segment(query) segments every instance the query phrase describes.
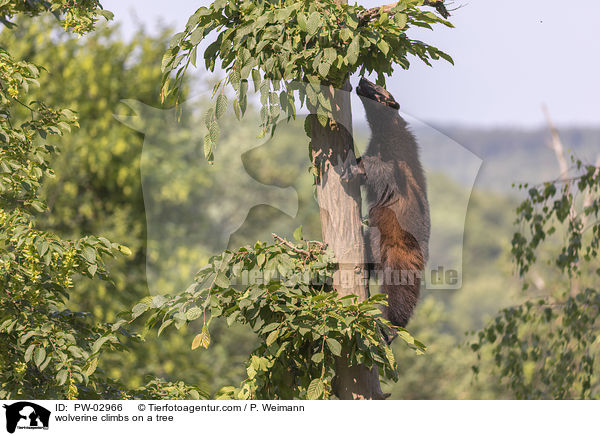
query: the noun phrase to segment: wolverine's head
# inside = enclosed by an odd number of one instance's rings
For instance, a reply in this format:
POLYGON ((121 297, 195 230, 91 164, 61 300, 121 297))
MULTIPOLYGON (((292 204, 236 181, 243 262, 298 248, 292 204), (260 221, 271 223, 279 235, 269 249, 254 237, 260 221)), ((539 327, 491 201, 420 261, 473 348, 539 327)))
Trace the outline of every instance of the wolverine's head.
POLYGON ((376 102, 381 104, 392 108, 398 110, 400 106, 395 100, 391 94, 384 88, 371 82, 363 77, 360 81, 358 86, 356 87, 356 91, 359 96, 368 98, 376 102))
POLYGON ((398 115, 399 105, 394 98, 386 89, 367 80, 363 77, 357 86, 356 91, 361 98, 369 125, 370 125, 373 137, 394 137, 391 131, 405 126, 405 121, 398 115))

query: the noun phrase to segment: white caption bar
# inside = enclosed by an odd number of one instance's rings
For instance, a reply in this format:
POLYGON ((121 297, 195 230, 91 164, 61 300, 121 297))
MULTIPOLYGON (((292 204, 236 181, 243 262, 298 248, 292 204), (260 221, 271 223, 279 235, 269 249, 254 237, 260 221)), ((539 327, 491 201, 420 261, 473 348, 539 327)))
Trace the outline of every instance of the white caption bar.
POLYGON ((382 436, 401 435, 473 435, 542 434, 546 435, 585 434, 597 430, 597 413, 600 407, 598 402, 504 401, 380 401, 375 402, 309 401, 56 401, 16 400, 12 401, 0 401, 4 408, 0 422, 0 434, 43 436, 50 435, 119 435, 137 432, 144 435, 187 434, 211 434, 216 432, 225 434, 264 435, 329 434, 382 436))

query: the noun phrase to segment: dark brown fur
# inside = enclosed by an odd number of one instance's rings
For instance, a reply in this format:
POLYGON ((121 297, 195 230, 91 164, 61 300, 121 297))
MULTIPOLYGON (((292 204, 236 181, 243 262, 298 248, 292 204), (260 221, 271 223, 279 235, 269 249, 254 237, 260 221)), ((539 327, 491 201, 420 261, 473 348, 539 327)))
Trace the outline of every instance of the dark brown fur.
POLYGON ((369 206, 369 229, 367 237, 369 272, 383 280, 382 289, 388 296, 388 307, 384 309, 384 316, 394 324, 402 327, 406 326, 418 301, 420 290, 421 273, 427 260, 430 229, 429 207, 427 199, 425 177, 419 158, 416 140, 398 113, 399 105, 385 89, 362 78, 357 90, 363 103, 372 134, 368 147, 355 168, 349 170, 352 175, 360 175, 364 178, 369 206))

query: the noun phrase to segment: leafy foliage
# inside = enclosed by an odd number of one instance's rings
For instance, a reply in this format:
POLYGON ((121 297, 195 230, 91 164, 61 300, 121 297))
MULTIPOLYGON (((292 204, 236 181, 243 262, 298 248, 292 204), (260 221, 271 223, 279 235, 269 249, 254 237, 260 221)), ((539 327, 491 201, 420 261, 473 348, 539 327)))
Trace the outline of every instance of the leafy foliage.
POLYGON ((156 379, 152 379, 141 388, 133 390, 129 390, 122 394, 124 399, 155 400, 204 400, 209 398, 207 393, 196 387, 188 385, 183 382, 163 382, 156 379))
POLYGON ((529 196, 518 208, 519 220, 522 224, 528 226, 529 235, 523 235, 521 231, 516 233, 513 239, 513 252, 520 274, 525 274, 536 260, 535 252, 545 239, 556 232, 558 224, 566 224, 567 239, 555 261, 557 267, 571 276, 578 273, 578 263, 581 259, 589 262, 592 258, 597 257, 600 240, 600 225, 597 221, 600 209, 600 174, 597 167, 590 165, 584 165, 579 159, 575 164, 577 171, 583 173, 572 181, 565 182, 561 181, 544 183, 543 187, 531 187, 528 192, 529 196), (573 192, 573 183, 583 198, 587 195, 591 202, 585 204, 581 213, 574 213, 576 192, 573 192), (591 239, 584 245, 584 233, 590 230, 591 239), (597 218, 588 228, 583 224, 588 222, 590 218, 597 218))
MULTIPOLYGON (((301 120, 279 131, 275 141, 241 154, 240 142, 256 136, 256 118, 248 116, 237 127, 223 132, 217 156, 228 156, 227 164, 219 158, 217 165, 208 165, 202 156, 203 115, 210 103, 206 98, 188 101, 179 124, 171 109, 160 106, 160 60, 167 46, 170 29, 151 36, 141 29, 124 42, 116 26, 101 26, 83 39, 62 35, 59 23, 53 17, 17 20, 18 27, 0 33, 0 45, 9 46, 13 54, 45 66, 49 72, 39 78, 41 88, 29 88, 28 98, 59 107, 69 107, 78 114, 80 127, 59 138, 60 154, 52 157, 54 177, 43 180, 41 196, 47 199, 52 212, 36 217, 39 226, 70 240, 88 234, 101 235, 130 247, 132 255, 106 259, 112 281, 90 280, 86 277, 74 277, 67 307, 74 311, 90 312, 100 322, 114 322, 117 313, 149 294, 148 278, 152 294, 185 289, 200 265, 227 246, 229 235, 225 224, 257 188, 248 182, 257 180, 264 186, 293 186, 300 196, 298 216, 291 218, 271 206, 252 207, 242 227, 231 236, 229 246, 236 247, 269 238, 272 231, 283 234, 304 222, 305 233, 315 237, 320 234, 318 210, 313 198, 312 181, 306 172, 306 153, 294 145, 303 131, 301 120), (148 126, 143 135, 114 118, 132 115, 122 99, 135 100, 155 117, 137 121, 142 126, 148 126), (168 224, 157 234, 153 223, 168 224), (198 207, 218 202, 218 207, 198 207), (63 92, 67 82, 70 92, 63 92)), ((128 392, 146 383, 146 374, 156 374, 169 381, 183 380, 202 387, 212 394, 221 386, 238 384, 245 374, 244 363, 258 340, 249 328, 238 324, 228 327, 224 321, 211 323, 211 350, 207 354, 189 349, 197 322, 179 330, 168 330, 159 337, 149 335, 143 343, 127 343, 128 352, 104 353, 102 366, 110 378, 123 381, 128 392)), ((263 197, 266 204, 276 204, 276 194, 266 190, 263 197)), ((13 119, 29 119, 29 114, 22 107, 13 119)), ((227 113, 222 120, 226 123, 235 122, 234 113, 227 113)))
MULTIPOLYGON (((505 309, 488 326, 478 333, 478 341, 472 344, 473 351, 480 352, 483 346, 490 346, 501 376, 507 380, 517 398, 594 398, 600 394, 600 381, 597 376, 598 367, 596 360, 600 347, 597 338, 600 310, 600 291, 590 288, 580 290, 578 285, 583 268, 590 267, 596 283, 600 271, 597 267, 597 252, 600 239, 600 225, 598 221, 600 208, 600 172, 597 167, 576 161, 575 166, 579 174, 572 179, 545 183, 542 187, 529 188, 528 196, 517 209, 519 223, 526 229, 515 233, 512 251, 519 271, 522 277, 535 265, 541 244, 549 239, 550 235, 564 231, 565 238, 553 260, 561 275, 567 277, 566 287, 546 290, 542 287, 523 304, 505 309), (583 198, 583 204, 577 202, 578 198, 583 198)), ((526 281, 524 289, 530 288, 526 281)))
POLYGON ((0 2, 0 22, 8 27, 13 27, 16 25, 10 21, 14 16, 23 14, 32 16, 50 12, 55 15, 57 19, 61 20, 63 27, 67 31, 79 34, 83 34, 93 30, 99 16, 102 16, 108 20, 112 19, 113 15, 110 11, 103 10, 99 0, 79 0, 75 2, 71 0, 30 0, 26 1, 18 0, 4 0, 0 2))
MULTIPOLYGON (((39 217, 48 210, 40 189, 43 179, 54 175, 49 165, 58 148, 45 142, 79 125, 73 111, 54 109, 40 99, 29 101, 32 87, 39 86, 40 66, 16 59, 4 49, 0 49, 0 213, 0 302, 2 309, 0 316, 0 398, 136 398, 172 395, 176 398, 200 395, 194 387, 169 384, 163 386, 159 380, 150 381, 146 388, 124 393, 122 385, 108 378, 99 363, 106 350, 125 350, 125 338, 137 339, 120 326, 96 323, 88 313, 69 310, 66 305, 77 277, 83 276, 93 279, 109 280, 104 260, 118 252, 131 255, 129 248, 102 237, 87 236, 75 239, 63 239, 39 227, 39 217), (24 109, 27 116, 23 121, 16 113, 24 109)), ((64 25, 67 29, 79 32, 92 28, 97 10, 87 10, 97 2, 82 2, 74 8, 70 2, 64 25)), ((46 10, 60 11, 59 2, 32 2, 2 2, 5 18, 20 13, 35 15, 46 10)))
MULTIPOLYGON (((195 283, 183 293, 169 298, 161 296, 149 297, 136 304, 123 324, 148 313, 147 327, 159 326, 158 334, 171 325, 179 328, 196 319, 202 319, 202 327, 191 346, 208 348, 210 344, 209 325, 214 318, 225 318, 228 324, 236 322, 249 325, 261 340, 259 346, 251 353, 246 367, 247 377, 239 388, 224 387, 217 398, 259 399, 328 398, 331 394, 332 379, 335 375, 334 358, 346 355, 352 365, 362 364, 370 368, 376 363, 383 376, 396 380, 398 375, 393 353, 383 340, 381 331, 390 333, 391 325, 381 317, 381 313, 376 304, 383 302, 385 297, 379 294, 359 303, 354 295, 340 298, 330 288, 331 276, 336 267, 330 255, 319 243, 299 240, 295 245, 279 238, 280 243, 270 244, 258 242, 252 247, 243 247, 236 251, 227 251, 213 258, 199 271, 195 283)), ((422 354, 425 347, 402 328, 398 335, 413 349, 422 354)))
MULTIPOLYGON (((464 342, 464 331, 457 322, 469 322, 479 324, 476 319, 464 315, 477 307, 477 298, 472 308, 467 305, 457 304, 447 308, 437 292, 432 295, 426 295, 416 308, 416 312, 410 324, 411 331, 418 335, 419 339, 427 344, 427 355, 417 356, 400 343, 392 344, 397 361, 402 373, 397 383, 390 386, 391 399, 395 400, 488 399, 505 399, 514 398, 509 389, 494 376, 493 370, 495 365, 492 357, 486 352, 478 362, 477 357, 464 342), (470 368, 477 363, 481 370, 476 379, 470 368)), ((460 291, 472 294, 472 290, 466 289, 460 291)))
POLYGON ((600 294, 595 290, 587 289, 574 297, 569 296, 558 301, 550 298, 529 301, 522 305, 504 309, 491 324, 479 332, 479 341, 471 345, 476 352, 485 344, 492 344, 492 351, 495 362, 500 369, 500 375, 519 399, 550 399, 593 398, 598 396, 597 362, 596 357, 600 351, 597 342, 598 316, 600 309, 600 294))
POLYGON ((30 63, 13 59, 6 50, 0 50, 0 68, 3 72, 0 84, 0 168, 0 256, 2 317, 0 321, 0 341, 3 351, 0 366, 0 397, 20 396, 39 397, 55 396, 77 398, 80 386, 95 386, 103 381, 94 376, 102 347, 120 347, 117 337, 111 327, 93 324, 86 314, 65 310, 64 305, 75 274, 108 279, 102 258, 117 251, 127 252, 128 248, 110 242, 104 238, 87 237, 68 242, 35 227, 35 215, 46 211, 46 205, 39 195, 40 181, 44 175, 52 176, 48 156, 56 152, 56 148, 44 142, 50 135, 60 135, 77 125, 76 116, 69 110, 56 110, 37 100, 28 104, 21 101, 29 87, 37 84, 40 68, 30 63), (12 110, 15 105, 26 107, 32 118, 15 127, 11 122, 12 110))
POLYGON ((385 75, 390 75, 395 64, 407 69, 409 65, 408 56, 412 55, 429 64, 429 60, 442 58, 452 62, 451 58, 436 48, 408 37, 405 31, 412 26, 431 28, 432 24, 440 23, 450 26, 449 22, 431 12, 421 12, 422 0, 400 0, 389 13, 383 13, 373 22, 363 19, 366 9, 357 5, 338 4, 331 0, 308 1, 284 0, 268 1, 238 0, 234 1, 217 0, 208 7, 201 7, 190 18, 184 31, 175 35, 161 65, 164 71, 162 97, 179 99, 181 81, 190 65, 196 65, 199 46, 204 39, 214 31, 218 37, 203 51, 206 68, 213 72, 219 58, 227 76, 215 86, 214 95, 221 89, 214 106, 207 112, 206 121, 209 131, 204 141, 206 159, 212 160, 212 149, 219 136, 218 120, 227 106, 227 98, 223 92, 226 84, 230 84, 236 93, 233 105, 237 116, 241 117, 246 112, 249 81, 253 82, 255 92, 260 93, 261 108, 261 124, 264 134, 286 115, 288 120, 296 116, 296 103, 311 105, 321 115, 330 115, 331 103, 321 91, 322 84, 341 88, 348 77, 356 72, 378 72, 378 83, 385 84, 385 75))
MULTIPOLYGON (((39 77, 41 88, 30 88, 27 95, 29 100, 43 100, 47 105, 70 108, 78 116, 78 127, 55 143, 61 151, 52 155, 51 162, 54 176, 43 181, 40 195, 47 200, 51 212, 37 217, 38 226, 69 239, 78 238, 86 234, 100 234, 111 240, 119 241, 131 249, 131 255, 109 259, 108 266, 112 274, 112 282, 97 282, 83 279, 75 280, 76 292, 71 293, 68 307, 93 313, 100 320, 113 322, 115 313, 147 293, 145 276, 138 265, 144 265, 145 221, 139 166, 143 138, 114 118, 113 113, 123 111, 120 100, 134 96, 149 104, 158 104, 157 91, 160 85, 160 71, 157 65, 165 45, 165 34, 150 38, 137 33, 128 44, 117 40, 118 32, 113 27, 103 26, 84 38, 60 34, 59 23, 51 17, 15 20, 17 27, 0 35, 0 45, 9 46, 13 54, 44 66, 49 72, 39 77), (65 92, 65 83, 68 83, 69 93, 65 92)), ((13 113, 13 120, 20 122, 29 118, 29 113, 20 106, 13 113)))

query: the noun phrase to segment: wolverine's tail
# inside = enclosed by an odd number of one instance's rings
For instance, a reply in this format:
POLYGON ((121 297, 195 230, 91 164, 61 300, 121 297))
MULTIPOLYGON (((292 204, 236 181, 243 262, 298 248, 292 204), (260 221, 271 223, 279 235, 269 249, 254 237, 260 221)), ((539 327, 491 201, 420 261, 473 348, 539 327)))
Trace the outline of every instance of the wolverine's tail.
POLYGON ((379 230, 380 256, 378 263, 381 270, 382 289, 388 296, 388 306, 383 308, 384 317, 395 325, 402 327, 406 326, 414 310, 419 298, 422 272, 424 267, 424 260, 422 251, 415 237, 400 227, 396 216, 391 208, 373 208, 369 213, 373 223, 379 230))
POLYGON ((388 247, 382 246, 383 268, 383 290, 388 296, 388 305, 385 309, 386 318, 395 325, 402 327, 406 326, 410 318, 419 299, 423 262, 421 252, 419 248, 415 249, 396 245, 388 247))

